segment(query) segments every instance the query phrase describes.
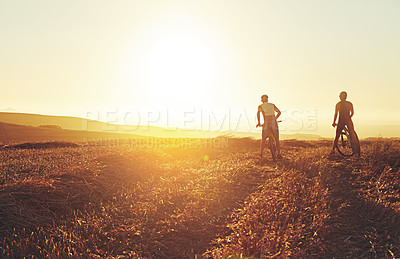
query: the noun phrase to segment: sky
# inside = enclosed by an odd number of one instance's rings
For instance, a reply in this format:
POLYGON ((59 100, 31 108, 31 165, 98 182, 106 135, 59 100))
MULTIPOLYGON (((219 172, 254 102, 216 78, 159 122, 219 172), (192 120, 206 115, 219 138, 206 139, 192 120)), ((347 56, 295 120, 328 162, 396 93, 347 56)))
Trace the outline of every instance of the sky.
POLYGON ((42 1, 0 0, 0 110, 12 109, 21 112, 84 117, 123 124, 138 124, 160 126, 175 126, 197 129, 255 131, 255 118, 261 95, 265 93, 282 112, 281 132, 331 135, 326 129, 332 124, 334 108, 340 92, 345 90, 355 109, 354 121, 356 125, 400 125, 400 72, 400 1, 341 0, 337 1, 312 0, 196 1, 42 1))

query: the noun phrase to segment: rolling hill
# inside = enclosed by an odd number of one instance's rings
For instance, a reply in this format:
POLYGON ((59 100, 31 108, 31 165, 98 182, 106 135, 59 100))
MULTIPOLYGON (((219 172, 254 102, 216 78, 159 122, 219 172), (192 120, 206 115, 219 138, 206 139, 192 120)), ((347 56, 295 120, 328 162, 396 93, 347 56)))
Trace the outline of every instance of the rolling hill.
POLYGON ((143 136, 132 134, 111 133, 79 130, 69 130, 53 128, 49 128, 29 126, 19 125, 1 122, 0 123, 0 142, 4 145, 26 142, 53 141, 65 141, 80 142, 95 141, 117 139, 132 139, 143 138, 143 136))
MULTIPOLYGON (((168 127, 161 127, 141 125, 124 125, 107 123, 99 121, 76 117, 64 116, 58 116, 34 114, 9 112, 0 112, 0 122, 17 125, 29 126, 32 127, 47 126, 60 127, 64 130, 70 130, 68 131, 50 131, 51 136, 56 135, 60 136, 64 134, 68 135, 80 134, 92 136, 95 132, 100 136, 106 136, 114 138, 127 137, 132 137, 132 134, 138 136, 173 138, 206 138, 215 137, 223 135, 227 135, 235 137, 249 137, 259 139, 261 136, 260 132, 219 131, 195 130, 191 129, 168 127), (80 133, 76 132, 72 133, 70 131, 79 131, 80 133), (107 135, 99 135, 101 132, 107 135)), ((321 139, 321 136, 313 134, 281 134, 281 139, 291 139, 314 140, 321 139)), ((39 129, 35 128, 32 134, 37 135, 39 129)), ((25 133, 29 135, 29 130, 25 128, 25 133)))
POLYGON ((203 131, 171 127, 162 127, 142 125, 125 125, 108 123, 89 119, 67 116, 60 116, 46 115, 22 113, 12 113, 0 112, 0 121, 2 122, 20 125, 31 126, 37 127, 43 125, 55 125, 67 130, 114 133, 127 134, 132 134, 144 136, 155 137, 181 138, 202 137, 215 137, 224 134, 224 132, 203 131))

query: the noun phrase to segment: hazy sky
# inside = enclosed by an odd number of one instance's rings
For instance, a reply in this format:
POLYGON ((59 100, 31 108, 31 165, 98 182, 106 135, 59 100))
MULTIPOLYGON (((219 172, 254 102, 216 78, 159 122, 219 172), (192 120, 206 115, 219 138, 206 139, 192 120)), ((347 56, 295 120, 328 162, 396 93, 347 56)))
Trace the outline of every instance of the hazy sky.
POLYGON ((355 124, 400 124, 400 14, 400 0, 371 1, 361 0, 325 1, 321 0, 289 1, 113 1, 12 1, 0 0, 0 109, 12 108, 25 112, 98 118, 104 120, 132 123, 193 127, 213 123, 218 127, 245 130, 254 126, 254 118, 262 94, 267 93, 272 101, 283 111, 284 127, 312 131, 332 123, 333 110, 340 91, 346 90, 355 107, 355 124), (229 126, 223 121, 230 116, 229 126))

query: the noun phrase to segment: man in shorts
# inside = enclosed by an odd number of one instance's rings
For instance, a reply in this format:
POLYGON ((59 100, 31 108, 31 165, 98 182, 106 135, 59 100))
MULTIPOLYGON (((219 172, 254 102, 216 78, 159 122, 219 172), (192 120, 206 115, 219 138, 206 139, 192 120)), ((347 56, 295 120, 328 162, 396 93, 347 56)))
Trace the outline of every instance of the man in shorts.
POLYGON ((275 142, 276 149, 278 158, 282 158, 280 153, 279 134, 279 130, 277 122, 277 118, 281 115, 281 111, 273 104, 268 102, 268 95, 262 95, 261 98, 262 104, 258 106, 257 118, 258 124, 255 126, 258 127, 262 126, 262 138, 260 148, 260 157, 262 158, 264 149, 266 145, 266 140, 269 136, 270 132, 271 133, 275 142), (264 124, 262 125, 260 124, 260 114, 263 114, 264 124))
POLYGON ((354 134, 354 125, 352 121, 352 117, 354 114, 353 104, 345 99, 347 99, 347 93, 344 91, 342 91, 339 96, 340 100, 341 101, 337 103, 335 107, 334 120, 332 125, 333 127, 337 126, 336 131, 336 135, 334 141, 333 147, 331 153, 334 154, 336 145, 337 145, 340 135, 340 134, 345 126, 347 125, 350 134, 354 134), (338 116, 339 115, 338 123, 336 123, 336 120, 338 116))

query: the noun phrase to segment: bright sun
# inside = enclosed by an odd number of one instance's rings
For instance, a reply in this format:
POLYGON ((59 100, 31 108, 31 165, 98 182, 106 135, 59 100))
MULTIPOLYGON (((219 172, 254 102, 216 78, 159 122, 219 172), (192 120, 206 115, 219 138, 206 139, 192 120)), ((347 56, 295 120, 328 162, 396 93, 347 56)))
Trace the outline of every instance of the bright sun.
POLYGON ((191 97, 207 94, 212 74, 212 61, 209 53, 206 47, 202 44, 200 40, 184 35, 172 35, 158 41, 150 51, 146 63, 146 77, 150 91, 159 94, 172 100, 180 100, 191 97))

